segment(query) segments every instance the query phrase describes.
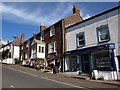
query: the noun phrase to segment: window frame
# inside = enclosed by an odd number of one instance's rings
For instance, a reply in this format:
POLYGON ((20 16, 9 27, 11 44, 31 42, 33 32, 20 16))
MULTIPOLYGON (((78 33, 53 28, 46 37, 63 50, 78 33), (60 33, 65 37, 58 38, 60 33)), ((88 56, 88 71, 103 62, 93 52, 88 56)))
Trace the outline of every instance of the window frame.
POLYGON ((50 27, 50 37, 54 36, 55 34, 55 26, 54 25, 50 27))
POLYGON ((85 46, 85 33, 83 32, 79 32, 81 33, 76 34, 76 44, 77 48, 85 46), (79 41, 84 41, 84 44, 79 45, 79 41), (83 40, 79 40, 79 38, 82 34, 83 36, 83 40))
POLYGON ((101 25, 101 26, 96 28, 97 32, 97 35, 98 43, 101 43, 110 41, 110 36, 109 29, 108 25, 101 25), (109 37, 107 39, 103 40, 101 40, 101 36, 103 35, 107 35, 109 37), (104 30, 107 30, 104 32, 108 32, 106 33, 100 34, 100 30, 102 32, 104 30), (105 28, 106 28, 107 29, 105 29, 105 28))
POLYGON ((52 43, 49 43, 48 46, 48 53, 52 53, 56 52, 56 42, 52 42, 52 43), (53 51, 51 50, 54 49, 53 51), (53 47, 52 46, 53 43, 53 47))
POLYGON ((38 50, 39 48, 38 52, 40 53, 44 53, 45 52, 44 47, 45 46, 38 46, 38 50))
POLYGON ((42 31, 41 34, 41 40, 44 40, 44 31, 42 31))

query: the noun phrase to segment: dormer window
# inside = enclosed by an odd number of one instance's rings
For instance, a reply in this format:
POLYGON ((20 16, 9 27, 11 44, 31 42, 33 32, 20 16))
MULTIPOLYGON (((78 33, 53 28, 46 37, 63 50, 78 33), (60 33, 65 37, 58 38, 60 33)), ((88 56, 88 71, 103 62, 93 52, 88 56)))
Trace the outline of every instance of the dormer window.
POLYGON ((53 26, 55 25, 51 26, 50 31, 50 37, 54 35, 55 35, 55 26, 53 26))

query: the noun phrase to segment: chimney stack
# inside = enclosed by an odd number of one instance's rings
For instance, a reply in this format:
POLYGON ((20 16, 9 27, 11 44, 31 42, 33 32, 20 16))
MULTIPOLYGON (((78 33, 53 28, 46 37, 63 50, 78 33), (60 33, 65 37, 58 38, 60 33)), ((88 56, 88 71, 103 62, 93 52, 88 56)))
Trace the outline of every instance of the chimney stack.
POLYGON ((79 8, 75 7, 77 6, 75 4, 73 7, 73 14, 78 14, 80 17, 80 12, 79 8))
POLYGON ((41 24, 40 25, 40 32, 46 29, 47 27, 41 24))
POLYGON ((22 33, 20 41, 20 44, 24 43, 24 39, 25 35, 26 34, 22 33))

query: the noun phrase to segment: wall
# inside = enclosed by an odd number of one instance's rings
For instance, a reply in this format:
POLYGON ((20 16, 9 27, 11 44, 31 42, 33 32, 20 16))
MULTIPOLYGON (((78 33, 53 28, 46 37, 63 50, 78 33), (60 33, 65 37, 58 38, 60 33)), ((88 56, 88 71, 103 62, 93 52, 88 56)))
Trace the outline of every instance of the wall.
POLYGON ((118 11, 116 10, 114 11, 110 12, 101 16, 95 18, 82 23, 67 29, 66 32, 67 32, 66 35, 66 51, 75 50, 76 48, 76 34, 78 34, 80 32, 85 32, 85 44, 87 44, 83 47, 81 48, 84 48, 98 45, 97 36, 96 28, 102 25, 108 24, 109 27, 110 37, 111 38, 109 42, 106 43, 115 43, 116 47, 116 55, 118 55, 118 22, 117 24, 118 20, 118 11))
POLYGON ((19 46, 14 46, 13 49, 14 47, 14 51, 13 58, 19 58, 19 48, 20 50, 19 46))

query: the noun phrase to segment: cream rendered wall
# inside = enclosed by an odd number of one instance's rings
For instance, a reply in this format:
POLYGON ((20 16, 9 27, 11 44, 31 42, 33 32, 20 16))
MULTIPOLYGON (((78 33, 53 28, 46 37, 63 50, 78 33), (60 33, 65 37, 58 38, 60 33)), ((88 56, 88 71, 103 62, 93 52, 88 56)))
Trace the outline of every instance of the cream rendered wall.
POLYGON ((108 24, 109 28, 110 37, 110 41, 106 43, 115 43, 116 49, 116 55, 118 55, 118 48, 119 50, 118 46, 119 48, 118 43, 118 10, 114 10, 116 11, 113 11, 109 13, 103 15, 87 21, 78 25, 74 26, 65 30, 67 31, 66 35, 66 51, 75 50, 76 48, 76 34, 78 34, 80 32, 84 32, 85 34, 85 46, 80 48, 80 49, 84 48, 98 45, 97 34, 96 28, 102 25, 104 25, 108 24))

